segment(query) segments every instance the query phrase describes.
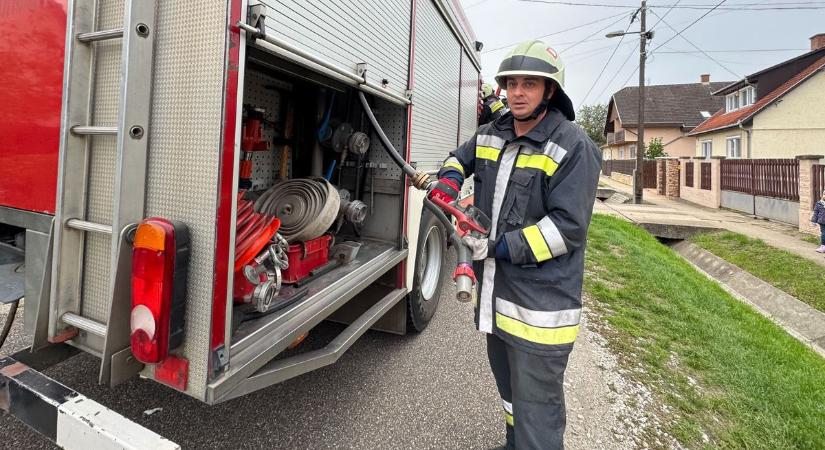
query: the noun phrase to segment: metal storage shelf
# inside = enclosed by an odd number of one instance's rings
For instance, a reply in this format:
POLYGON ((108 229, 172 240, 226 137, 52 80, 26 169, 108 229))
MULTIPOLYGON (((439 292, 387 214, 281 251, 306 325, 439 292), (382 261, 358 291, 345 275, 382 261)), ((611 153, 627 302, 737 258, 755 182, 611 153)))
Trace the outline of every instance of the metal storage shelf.
POLYGON ((230 362, 226 373, 208 386, 207 402, 216 403, 235 396, 232 392, 282 351, 298 337, 328 317, 363 289, 407 257, 407 251, 387 242, 364 240, 356 259, 349 264, 330 271, 307 285, 308 293, 302 300, 283 310, 243 323, 233 335, 230 350, 230 362))

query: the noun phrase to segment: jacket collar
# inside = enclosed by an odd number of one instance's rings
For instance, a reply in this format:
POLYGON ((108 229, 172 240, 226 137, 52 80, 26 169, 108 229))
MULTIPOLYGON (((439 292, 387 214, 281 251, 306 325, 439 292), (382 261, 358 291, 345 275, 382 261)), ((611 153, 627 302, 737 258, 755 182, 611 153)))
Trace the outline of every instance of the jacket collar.
POLYGON ((502 137, 508 142, 526 140, 531 143, 537 148, 540 148, 551 136, 561 123, 567 120, 563 114, 557 109, 553 108, 549 108, 544 118, 527 133, 519 138, 515 137, 514 122, 514 118, 511 112, 509 112, 494 122, 493 126, 502 137))

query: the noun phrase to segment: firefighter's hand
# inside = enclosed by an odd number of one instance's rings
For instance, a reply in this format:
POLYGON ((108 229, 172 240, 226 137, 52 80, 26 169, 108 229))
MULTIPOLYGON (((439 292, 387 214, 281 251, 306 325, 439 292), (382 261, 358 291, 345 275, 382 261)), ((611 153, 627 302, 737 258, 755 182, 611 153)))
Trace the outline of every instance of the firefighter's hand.
POLYGON ((471 250, 472 254, 472 259, 475 261, 483 260, 488 257, 489 240, 485 238, 477 238, 472 236, 468 234, 462 238, 463 243, 471 250))

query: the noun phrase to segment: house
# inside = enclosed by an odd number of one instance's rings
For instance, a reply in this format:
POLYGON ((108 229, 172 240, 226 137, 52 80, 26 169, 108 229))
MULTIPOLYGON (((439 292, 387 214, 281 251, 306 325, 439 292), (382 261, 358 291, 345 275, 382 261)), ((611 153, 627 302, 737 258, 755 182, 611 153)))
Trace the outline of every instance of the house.
POLYGON ((689 135, 696 138, 695 156, 725 156, 731 158, 792 158, 798 155, 811 154, 822 154, 825 149, 825 67, 825 32, 810 38, 811 51, 750 75, 715 92, 715 96, 724 100, 724 107, 693 130, 689 135))
MULTIPOLYGON (((654 138, 659 138, 664 146, 664 151, 670 156, 692 156, 695 150, 695 138, 687 136, 689 132, 723 106, 724 99, 712 96, 712 93, 730 84, 730 82, 710 82, 710 74, 701 75, 701 83, 645 86, 645 137, 648 146, 654 138)), ((604 130, 608 142, 603 148, 603 159, 635 159, 637 138, 639 91, 638 87, 625 87, 612 95, 608 107, 608 115, 604 130)))

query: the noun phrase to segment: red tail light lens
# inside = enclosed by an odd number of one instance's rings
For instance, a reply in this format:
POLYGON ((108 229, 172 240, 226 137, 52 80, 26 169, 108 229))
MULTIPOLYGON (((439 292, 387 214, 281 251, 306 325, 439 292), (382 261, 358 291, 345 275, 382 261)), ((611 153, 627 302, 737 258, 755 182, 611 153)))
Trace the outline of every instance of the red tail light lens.
POLYGON ((150 218, 143 221, 137 228, 133 248, 131 282, 132 304, 130 322, 131 334, 130 338, 132 354, 142 363, 160 363, 168 354, 169 350, 179 346, 182 340, 189 244, 187 228, 182 224, 159 218, 150 218))

